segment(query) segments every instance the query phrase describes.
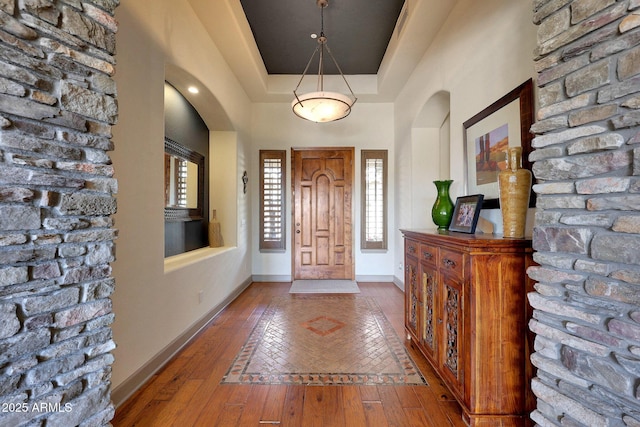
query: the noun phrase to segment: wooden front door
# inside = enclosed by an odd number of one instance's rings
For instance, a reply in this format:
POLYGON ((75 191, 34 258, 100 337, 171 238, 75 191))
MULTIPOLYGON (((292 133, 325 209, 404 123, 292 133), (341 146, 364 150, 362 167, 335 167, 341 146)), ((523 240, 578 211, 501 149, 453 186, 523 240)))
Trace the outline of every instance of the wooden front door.
POLYGON ((292 149, 293 225, 293 279, 354 279, 354 270, 352 250, 352 210, 353 148, 329 148, 325 149, 292 149))

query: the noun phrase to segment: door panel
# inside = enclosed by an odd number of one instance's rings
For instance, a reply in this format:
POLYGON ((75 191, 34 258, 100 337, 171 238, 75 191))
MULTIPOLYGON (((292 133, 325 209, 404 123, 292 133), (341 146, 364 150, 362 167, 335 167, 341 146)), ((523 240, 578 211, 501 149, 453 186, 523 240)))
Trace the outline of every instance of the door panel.
POLYGON ((464 374, 464 367, 462 363, 464 352, 463 335, 464 337, 464 313, 463 308, 464 288, 459 279, 455 279, 446 275, 441 275, 441 294, 443 301, 439 302, 442 315, 442 324, 440 325, 443 329, 440 348, 444 350, 440 353, 440 359, 441 371, 445 380, 456 390, 462 390, 464 374))
POLYGON ((352 211, 353 148, 333 148, 329 149, 292 149, 292 173, 294 230, 293 234, 293 279, 354 279, 354 270, 352 252, 352 211))

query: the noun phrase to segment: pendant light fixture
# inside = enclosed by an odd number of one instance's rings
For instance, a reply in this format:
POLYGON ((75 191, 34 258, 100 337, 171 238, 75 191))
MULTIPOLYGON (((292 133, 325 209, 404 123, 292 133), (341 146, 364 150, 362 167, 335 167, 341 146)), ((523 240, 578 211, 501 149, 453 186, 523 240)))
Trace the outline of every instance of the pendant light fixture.
POLYGON ((328 0, 316 0, 317 4, 321 11, 321 30, 317 45, 294 91, 295 98, 292 103, 292 108, 294 113, 301 118, 315 122, 327 122, 339 120, 349 115, 353 105, 357 100, 342 71, 327 44, 327 39, 324 33, 324 8, 328 6, 328 0), (324 91, 324 72, 323 63, 326 52, 332 60, 350 92, 350 96, 335 92, 324 91), (297 92, 316 54, 319 54, 317 85, 316 91, 298 95, 297 92))

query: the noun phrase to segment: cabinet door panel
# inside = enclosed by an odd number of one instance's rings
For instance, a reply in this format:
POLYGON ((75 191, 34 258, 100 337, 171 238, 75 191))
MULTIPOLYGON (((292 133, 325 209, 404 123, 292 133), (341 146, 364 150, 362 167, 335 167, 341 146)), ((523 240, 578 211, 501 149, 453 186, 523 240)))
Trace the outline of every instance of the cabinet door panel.
POLYGON ((422 295, 421 314, 421 330, 420 339, 423 349, 427 356, 430 356, 433 361, 437 360, 437 337, 436 333, 437 317, 437 293, 436 291, 437 283, 436 279, 438 271, 422 262, 420 271, 421 277, 421 291, 422 295))
POLYGON ((406 268, 405 277, 405 324, 410 333, 417 339, 419 336, 418 329, 419 321, 419 287, 418 264, 417 260, 407 256, 405 259, 406 268))
POLYGON ((464 331, 463 304, 464 298, 462 285, 459 281, 446 276, 442 276, 442 283, 440 288, 442 300, 440 303, 441 314, 441 344, 440 363, 444 379, 452 385, 454 389, 461 391, 464 378, 464 372, 462 360, 464 356, 463 339, 464 331))

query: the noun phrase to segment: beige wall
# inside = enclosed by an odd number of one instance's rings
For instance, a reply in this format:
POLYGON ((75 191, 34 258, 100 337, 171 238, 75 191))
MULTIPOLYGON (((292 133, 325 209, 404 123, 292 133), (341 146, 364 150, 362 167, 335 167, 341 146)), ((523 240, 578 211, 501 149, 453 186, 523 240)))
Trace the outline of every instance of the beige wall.
MULTIPOLYGON (((464 194, 463 184, 464 170, 463 137, 463 123, 519 85, 534 76, 532 57, 536 39, 536 29, 532 22, 532 11, 530 2, 506 0, 490 0, 484 1, 460 0, 455 7, 395 103, 395 157, 396 161, 395 194, 396 228, 424 227, 424 221, 417 212, 423 212, 429 223, 431 204, 437 194, 431 180, 440 179, 440 170, 446 170, 445 165, 435 166, 431 158, 424 161, 432 167, 417 171, 413 170, 423 163, 418 159, 426 153, 439 153, 437 129, 423 129, 423 110, 444 91, 449 94, 450 120, 450 178, 454 180, 451 190, 452 199, 464 194), (412 182, 416 175, 420 177, 421 183, 412 182)), ((402 237, 396 233, 394 237, 396 264, 402 263, 402 237)), ((499 211, 489 213, 489 218, 501 229, 499 211)), ((396 269, 398 278, 403 274, 396 269)), ((429 13, 419 10, 415 13, 429 13)))
MULTIPOLYGON (((193 76, 223 105, 231 126, 222 123, 223 129, 216 129, 216 118, 203 117, 212 131, 223 131, 224 151, 235 153, 227 169, 233 172, 247 168, 246 161, 251 107, 247 97, 184 0, 137 0, 121 4, 116 13, 120 26, 117 42, 117 81, 120 118, 114 130, 115 151, 111 154, 119 183, 118 210, 115 219, 119 234, 116 244, 116 261, 113 265, 116 287, 113 302, 116 319, 113 329, 117 346, 112 381, 115 388, 145 367, 147 363, 230 295, 250 278, 249 245, 249 199, 240 194, 236 173, 216 177, 221 189, 212 192, 212 199, 231 196, 237 205, 219 209, 219 218, 222 223, 229 215, 239 215, 236 230, 224 229, 234 247, 214 250, 208 249, 197 251, 197 255, 175 261, 165 267, 163 226, 162 167, 164 126, 163 107, 163 90, 166 63, 171 63, 193 76)), ((220 138, 220 133, 213 132, 212 138, 220 138)))
MULTIPOLYGON (((389 169, 388 169, 390 197, 393 198, 393 105, 388 103, 361 103, 357 101, 349 117, 336 122, 319 124, 300 119, 291 112, 290 103, 254 104, 254 116, 252 130, 254 137, 251 160, 253 171, 252 191, 257 195, 258 153, 259 149, 276 149, 287 150, 288 164, 287 188, 290 188, 290 148, 295 147, 327 147, 338 146, 355 147, 353 208, 354 218, 354 256, 356 277, 375 276, 386 276, 389 280, 393 274, 393 246, 387 252, 361 252, 360 247, 360 149, 389 149, 389 169)), ((291 275, 291 193, 287 193, 287 240, 286 253, 261 253, 258 248, 258 235, 253 236, 253 274, 260 276, 282 277, 291 275)), ((390 225, 394 220, 393 205, 391 203, 389 209, 390 225)), ((258 214, 253 216, 253 229, 258 230, 258 214)), ((253 209, 257 213, 259 208, 258 201, 254 196, 253 209)))

